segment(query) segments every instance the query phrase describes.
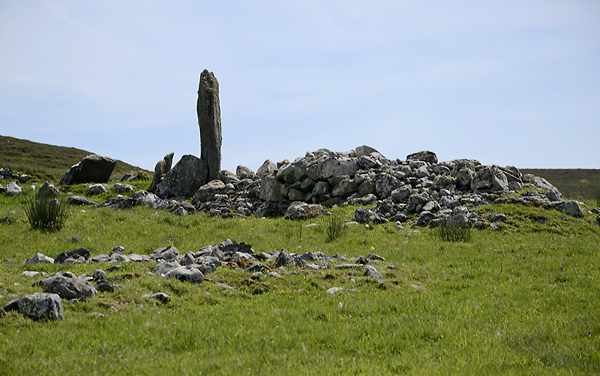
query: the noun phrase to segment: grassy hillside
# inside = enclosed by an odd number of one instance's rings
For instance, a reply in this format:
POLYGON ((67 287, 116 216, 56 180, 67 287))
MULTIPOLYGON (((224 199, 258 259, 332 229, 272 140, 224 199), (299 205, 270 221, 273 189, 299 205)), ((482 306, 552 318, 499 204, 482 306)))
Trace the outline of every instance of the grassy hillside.
MULTIPOLYGON (((13 311, 0 318, 0 374, 62 375, 79 374, 212 374, 329 375, 333 374, 418 375, 458 374, 473 375, 600 375, 600 277, 598 245, 600 238, 595 214, 586 212, 586 218, 567 218, 556 210, 510 204, 484 206, 477 209, 480 216, 503 212, 509 219, 498 228, 473 231, 472 241, 452 243, 438 239, 435 228, 397 230, 395 224, 350 226, 334 240, 327 239, 328 216, 308 221, 292 221, 281 218, 214 218, 202 213, 183 217, 145 207, 122 210, 75 208, 60 232, 46 233, 31 230, 18 197, 0 196, 0 307, 17 297, 43 290, 23 271, 37 271, 51 274, 61 271, 92 275, 97 268, 107 271, 109 279, 122 287, 73 304, 63 300, 64 321, 36 322, 13 311), (149 254, 156 248, 173 244, 181 254, 229 239, 250 244, 257 253, 284 249, 298 253, 318 251, 347 258, 321 265, 318 270, 300 266, 278 268, 273 261, 264 262, 264 272, 244 271, 251 263, 239 262, 221 266, 198 285, 150 274, 156 263, 122 263, 120 270, 108 271, 113 264, 24 264, 38 251, 51 257, 84 246, 95 256, 122 245, 126 253, 149 254), (382 283, 366 276, 362 267, 346 269, 333 267, 373 252, 387 259, 371 264, 385 276, 382 283), (173 299, 165 305, 144 296, 160 292, 169 294, 173 299), (546 217, 544 225, 536 219, 546 217)), ((343 222, 354 219, 354 206, 331 209, 343 222)), ((84 185, 76 185, 72 192, 85 192, 84 185)), ((140 189, 150 184, 142 181, 140 189)))
MULTIPOLYGON (((45 144, 6 136, 0 136, 0 167, 8 168, 14 171, 28 174, 39 180, 43 181, 47 180, 56 184, 68 169, 85 157, 95 153, 70 147, 64 147, 45 144)), ((113 172, 113 178, 119 179, 123 175, 131 171, 144 171, 143 169, 131 165, 117 159, 117 163, 113 172)))
POLYGON ((561 193, 567 198, 580 199, 593 199, 600 198, 600 169, 521 169, 522 174, 531 174, 542 177, 558 188, 561 193))

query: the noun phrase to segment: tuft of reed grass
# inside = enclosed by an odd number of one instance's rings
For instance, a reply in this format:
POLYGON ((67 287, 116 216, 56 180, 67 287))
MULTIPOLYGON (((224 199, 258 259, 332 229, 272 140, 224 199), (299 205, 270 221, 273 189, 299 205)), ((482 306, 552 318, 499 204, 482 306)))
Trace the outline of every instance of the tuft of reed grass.
POLYGON ((440 240, 450 242, 468 242, 472 240, 471 230, 469 224, 457 223, 449 222, 448 220, 440 221, 440 224, 437 228, 437 235, 440 240))
POLYGON ((22 204, 32 229, 50 232, 59 231, 63 226, 69 214, 67 203, 56 198, 41 197, 37 195, 26 199, 22 204))
POLYGON ((326 238, 328 242, 332 242, 339 238, 343 235, 344 231, 344 222, 342 217, 338 214, 331 214, 326 217, 325 222, 324 231, 326 238))

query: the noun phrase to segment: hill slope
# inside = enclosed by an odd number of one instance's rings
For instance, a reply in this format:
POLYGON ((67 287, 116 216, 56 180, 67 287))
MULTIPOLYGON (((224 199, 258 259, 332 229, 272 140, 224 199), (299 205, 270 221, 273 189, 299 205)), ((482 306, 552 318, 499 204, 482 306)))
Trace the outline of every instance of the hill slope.
POLYGON ((596 199, 600 198, 600 170, 596 169, 519 169, 524 174, 532 174, 536 176, 541 176, 557 187, 564 197, 575 199, 596 199))
MULTIPOLYGON (((5 136, 0 136, 0 167, 4 167, 22 173, 28 174, 39 180, 47 180, 56 184, 68 169, 85 157, 94 153, 76 148, 56 146, 5 136)), ((117 163, 113 172, 113 178, 119 178, 126 173, 133 171, 143 171, 150 172, 117 159, 117 163)))

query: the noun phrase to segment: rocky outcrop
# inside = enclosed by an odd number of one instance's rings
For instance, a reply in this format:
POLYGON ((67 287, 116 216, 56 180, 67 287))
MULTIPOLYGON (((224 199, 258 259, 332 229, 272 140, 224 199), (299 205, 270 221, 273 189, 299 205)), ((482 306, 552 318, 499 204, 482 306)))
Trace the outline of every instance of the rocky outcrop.
POLYGON ((170 170, 172 165, 172 161, 175 153, 169 153, 160 161, 155 165, 153 180, 152 179, 151 185, 148 191, 154 193, 159 183, 163 181, 166 175, 170 170))
POLYGON ((203 184, 211 180, 217 179, 217 175, 221 168, 221 149, 222 141, 221 120, 219 94, 219 84, 213 73, 205 69, 200 76, 197 104, 197 115, 200 132, 201 146, 201 152, 200 157, 206 164, 208 180, 201 183, 203 184))
POLYGON ((72 166, 70 170, 65 173, 59 184, 63 186, 68 185, 82 183, 103 183, 108 182, 116 164, 115 160, 95 154, 86 157, 78 163, 72 166))

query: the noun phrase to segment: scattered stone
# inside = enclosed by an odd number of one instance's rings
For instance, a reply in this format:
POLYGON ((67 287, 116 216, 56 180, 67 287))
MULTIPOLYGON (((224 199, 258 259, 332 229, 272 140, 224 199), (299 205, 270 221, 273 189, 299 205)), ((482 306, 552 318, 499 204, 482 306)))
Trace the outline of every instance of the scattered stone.
POLYGON ((68 299, 78 298, 79 299, 84 299, 90 296, 97 296, 97 290, 90 284, 82 278, 76 276, 70 272, 59 272, 42 280, 44 292, 58 294, 61 298, 68 299))
POLYGON ((54 260, 54 263, 65 263, 69 258, 73 259, 77 260, 77 259, 81 258, 85 259, 82 261, 88 260, 91 254, 91 253, 88 249, 84 248, 80 248, 75 250, 64 253, 59 254, 54 260))
POLYGON ((181 266, 178 261, 173 259, 173 260, 168 261, 164 261, 160 263, 154 268, 152 272, 155 274, 167 274, 168 272, 181 266))
POLYGON ((355 210, 355 218, 358 223, 372 223, 377 224, 386 223, 389 221, 384 218, 373 210, 372 208, 362 207, 355 210))
POLYGON ((108 192, 110 188, 107 184, 93 184, 88 187, 87 192, 88 195, 96 195, 108 192))
POLYGON ((561 212, 573 217, 581 218, 584 217, 584 213, 579 204, 579 202, 572 200, 570 201, 564 201, 556 204, 554 207, 561 212))
POLYGON ((63 318, 61 299, 58 294, 50 293, 33 293, 35 294, 25 296, 18 301, 18 309, 21 314, 35 320, 62 320, 63 318))
POLYGON ((58 197, 60 195, 60 191, 53 185, 46 181, 40 188, 37 193, 37 196, 40 198, 50 199, 58 197))
POLYGON ((14 299, 9 301, 3 306, 4 311, 8 312, 15 311, 19 312, 19 300, 21 299, 14 299))
POLYGON ((383 280, 384 278, 382 274, 374 267, 370 265, 364 265, 365 274, 364 275, 371 278, 378 280, 383 280))
POLYGON ((170 296, 167 294, 160 292, 150 295, 151 294, 144 295, 144 297, 157 300, 162 303, 165 304, 171 301, 171 296, 170 296))
POLYGON ((105 271, 101 269, 96 269, 94 272, 93 277, 94 281, 98 282, 99 281, 107 278, 107 275, 105 271))
POLYGON ((181 266, 167 272, 166 275, 167 278, 175 278, 181 281, 195 283, 200 283, 203 281, 204 277, 201 271, 197 268, 193 266, 181 266))
POLYGON ((40 275, 44 275, 46 274, 45 272, 31 271, 24 271, 22 274, 23 276, 28 277, 32 277, 42 274, 40 275))
POLYGON ((349 264, 345 263, 347 264, 340 264, 335 266, 334 269, 349 269, 363 267, 363 264, 349 264))
POLYGON ((490 214, 488 218, 488 221, 491 222, 504 222, 509 218, 504 214, 490 214))
POLYGON ((54 259, 53 259, 38 252, 31 258, 26 261, 27 264, 46 263, 54 263, 54 259))
POLYGON ((175 260, 179 255, 179 251, 173 246, 167 246, 169 247, 159 248, 157 249, 152 252, 149 257, 152 259, 157 260, 175 260))
POLYGON ((122 193, 136 192, 136 188, 133 185, 127 184, 115 183, 113 187, 114 191, 121 194, 122 193))
POLYGON ((344 290, 342 287, 331 287, 333 288, 329 288, 326 292, 330 294, 335 294, 344 290))
POLYGON ((324 210, 323 206, 316 204, 308 204, 304 202, 296 201, 291 204, 288 208, 285 215, 285 219, 292 219, 297 220, 317 218, 323 214, 324 210))
POLYGON ((16 182, 12 182, 8 184, 6 190, 6 194, 12 196, 17 196, 21 194, 22 192, 22 188, 19 186, 18 186, 16 182))
POLYGON ((292 257, 286 249, 284 247, 277 257, 276 261, 276 265, 285 267, 294 265, 294 261, 292 257))
POLYGON ((83 196, 69 196, 67 199, 67 203, 73 205, 98 205, 98 203, 93 200, 83 196))
POLYGON ((98 279, 100 280, 96 280, 97 290, 103 292, 113 292, 117 286, 105 279, 98 279))

